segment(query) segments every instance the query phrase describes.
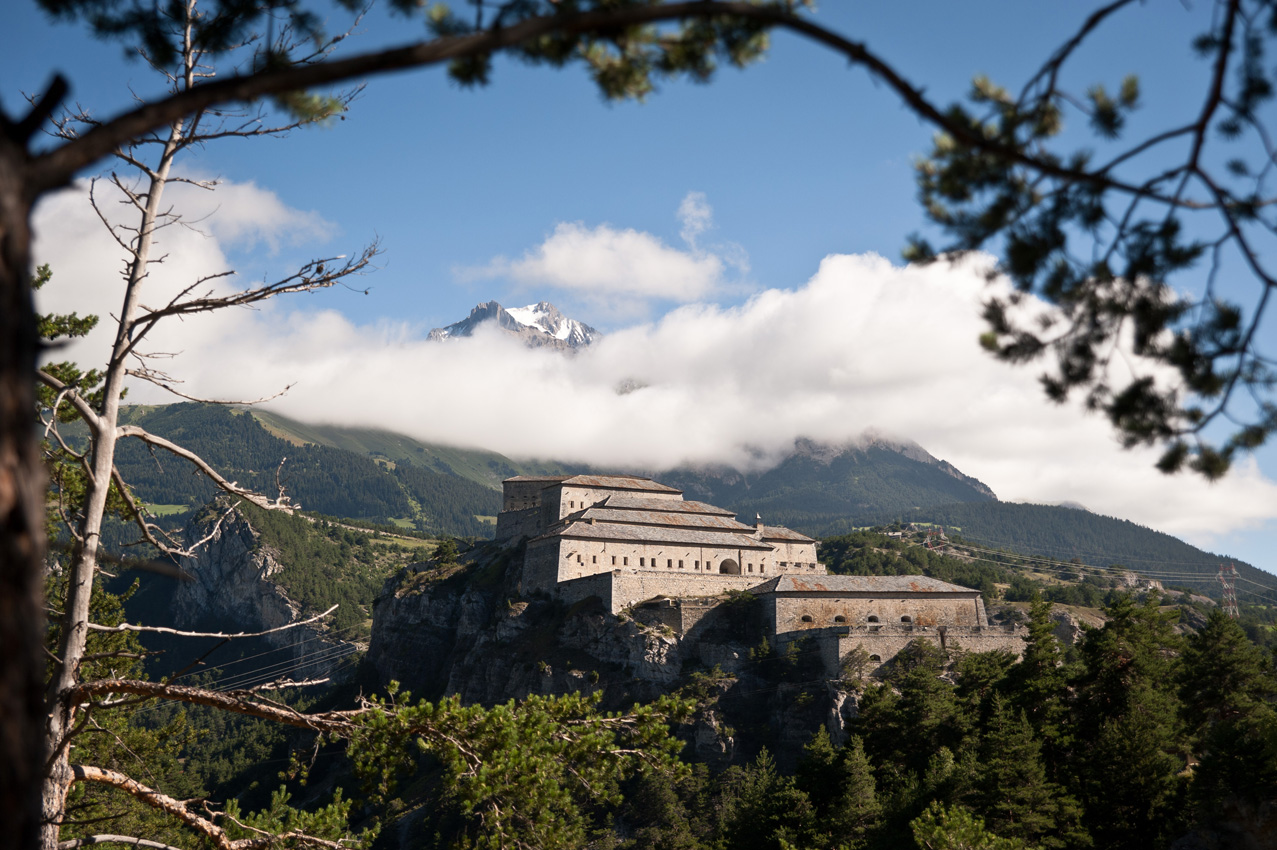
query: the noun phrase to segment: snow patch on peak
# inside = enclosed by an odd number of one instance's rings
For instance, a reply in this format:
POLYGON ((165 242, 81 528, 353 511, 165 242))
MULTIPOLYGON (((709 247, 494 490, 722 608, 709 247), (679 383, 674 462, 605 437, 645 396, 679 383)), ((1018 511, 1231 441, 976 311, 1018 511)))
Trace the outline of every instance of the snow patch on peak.
POLYGON ((550 302, 544 301, 528 306, 507 309, 492 300, 476 306, 468 318, 443 328, 433 329, 430 334, 431 340, 445 340, 450 338, 470 336, 479 324, 495 320, 504 331, 522 337, 529 346, 536 347, 547 345, 556 349, 574 350, 588 346, 600 336, 599 332, 583 323, 565 316, 550 302))

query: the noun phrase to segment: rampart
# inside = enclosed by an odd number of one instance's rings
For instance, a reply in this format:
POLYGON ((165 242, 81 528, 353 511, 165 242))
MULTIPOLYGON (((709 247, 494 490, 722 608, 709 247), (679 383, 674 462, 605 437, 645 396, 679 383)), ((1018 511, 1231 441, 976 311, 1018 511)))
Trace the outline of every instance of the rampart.
POLYGON ((827 675, 837 678, 845 673, 844 665, 858 649, 867 654, 867 664, 858 672, 862 675, 875 675, 912 641, 922 639, 944 650, 977 653, 1001 650, 1009 652, 1018 657, 1022 654, 1027 630, 1022 626, 914 626, 894 624, 880 626, 826 627, 776 634, 778 646, 806 639, 813 642, 822 659, 827 675))
POLYGON ((607 609, 614 614, 634 605, 660 596, 668 596, 681 598, 718 596, 730 590, 744 591, 758 585, 758 578, 754 576, 726 575, 715 574, 687 575, 670 574, 656 571, 628 570, 621 569, 564 581, 558 584, 557 594, 569 604, 594 596, 599 597, 607 609))

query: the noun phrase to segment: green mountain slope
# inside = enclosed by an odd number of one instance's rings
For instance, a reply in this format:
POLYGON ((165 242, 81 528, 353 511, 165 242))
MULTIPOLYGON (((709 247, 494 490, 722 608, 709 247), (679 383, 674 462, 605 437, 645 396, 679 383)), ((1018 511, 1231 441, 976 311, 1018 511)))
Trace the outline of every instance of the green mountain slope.
POLYGON ((661 481, 684 489, 685 496, 732 508, 750 520, 758 513, 769 523, 804 528, 823 534, 840 523, 867 524, 881 516, 940 504, 992 501, 996 498, 989 488, 911 444, 876 441, 860 446, 836 447, 799 440, 793 453, 775 468, 759 473, 743 473, 723 467, 676 469, 659 475, 661 481))
POLYGON ((464 449, 420 441, 407 436, 382 430, 302 423, 268 411, 252 410, 251 414, 272 434, 295 444, 311 444, 330 447, 393 462, 410 461, 413 465, 456 476, 493 489, 499 489, 504 478, 522 474, 548 474, 558 471, 559 466, 528 462, 517 462, 497 453, 478 449, 464 449))
MULTIPOLYGON (((407 457, 392 461, 333 446, 286 439, 266 429, 253 414, 214 405, 176 404, 163 406, 129 408, 123 418, 195 451, 227 478, 264 493, 275 494, 278 481, 303 509, 333 516, 381 522, 407 521, 417 528, 463 536, 491 536, 491 519, 500 509, 500 492, 450 471, 419 464, 407 457)), ((185 461, 148 450, 139 440, 122 440, 116 462, 122 474, 144 500, 153 504, 194 507, 206 503, 217 490, 185 461)))

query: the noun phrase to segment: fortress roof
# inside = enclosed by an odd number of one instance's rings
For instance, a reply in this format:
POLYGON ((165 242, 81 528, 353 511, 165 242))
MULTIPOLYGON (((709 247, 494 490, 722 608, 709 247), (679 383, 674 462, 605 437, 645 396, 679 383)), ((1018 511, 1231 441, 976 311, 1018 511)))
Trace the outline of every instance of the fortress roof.
POLYGON ((674 545, 709 546, 771 551, 773 547, 749 535, 727 531, 717 531, 681 526, 662 525, 658 526, 607 522, 591 523, 574 517, 553 527, 546 533, 533 540, 542 540, 556 537, 623 542, 665 543, 674 545))
POLYGON ((507 479, 506 482, 529 483, 543 482, 547 487, 559 484, 602 489, 613 489, 681 494, 682 491, 643 477, 619 475, 571 475, 567 476, 517 476, 507 479))
POLYGON ((829 575, 809 576, 782 575, 759 586, 754 593, 800 593, 804 594, 823 593, 887 594, 910 593, 933 593, 978 594, 979 591, 923 576, 863 576, 829 575))
POLYGON ((677 512, 709 514, 734 517, 736 512, 697 501, 675 500, 664 498, 653 498, 625 493, 611 495, 594 506, 630 510, 648 510, 669 513, 677 512))
MULTIPOLYGON (((738 522, 729 515, 666 511, 658 509, 648 510, 620 510, 611 508, 609 503, 607 507, 593 506, 570 517, 586 522, 595 521, 603 523, 695 528, 709 531, 730 532, 753 536, 755 528, 738 522)), ((651 500, 656 504, 660 504, 660 500, 651 500)), ((671 500, 670 504, 680 504, 671 500)))
POLYGON ((784 527, 764 526, 763 539, 768 540, 785 540, 799 542, 814 542, 814 539, 800 533, 784 527))

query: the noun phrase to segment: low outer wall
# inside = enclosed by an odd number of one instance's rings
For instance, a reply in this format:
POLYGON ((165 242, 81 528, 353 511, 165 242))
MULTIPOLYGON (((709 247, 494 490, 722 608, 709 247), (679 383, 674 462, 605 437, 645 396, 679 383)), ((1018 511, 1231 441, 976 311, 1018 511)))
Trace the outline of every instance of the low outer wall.
POLYGON ((558 584, 558 595, 570 604, 592 596, 598 596, 608 610, 615 614, 628 607, 658 596, 687 597, 717 596, 731 590, 745 591, 760 584, 758 576, 739 576, 707 574, 680 575, 662 571, 614 570, 614 571, 565 581, 558 584))
POLYGON ((540 508, 535 507, 515 511, 511 510, 504 510, 497 515, 496 542, 503 545, 516 543, 520 538, 534 536, 539 530, 540 508))
MULTIPOLYGON (((884 626, 877 631, 861 628, 849 629, 837 636, 837 654, 839 667, 847 655, 859 647, 883 663, 890 661, 913 640, 922 639, 951 651, 956 649, 976 653, 1000 650, 1009 651, 1018 658, 1022 655, 1027 631, 1024 627, 948 627, 943 630, 930 627, 914 627, 884 626)), ((801 637, 803 632, 797 632, 786 636, 792 639, 801 637)), ((871 672, 879 665, 874 665, 871 672)))
POLYGON ((976 627, 986 625, 982 601, 977 591, 968 594, 920 592, 902 595, 894 593, 878 594, 765 594, 765 602, 768 620, 774 632, 781 633, 842 625, 853 628, 866 625, 870 616, 876 616, 884 629, 900 623, 902 617, 909 617, 915 627, 976 627))
POLYGON ((871 657, 870 665, 861 672, 870 675, 876 674, 912 641, 920 639, 950 650, 960 649, 965 652, 984 652, 1003 650, 1010 652, 1018 658, 1022 655, 1027 630, 1023 627, 948 627, 943 630, 929 627, 884 626, 873 632, 867 628, 817 628, 777 635, 778 643, 783 644, 806 639, 813 641, 820 654, 827 675, 832 678, 842 677, 842 664, 852 652, 860 648, 871 657))

